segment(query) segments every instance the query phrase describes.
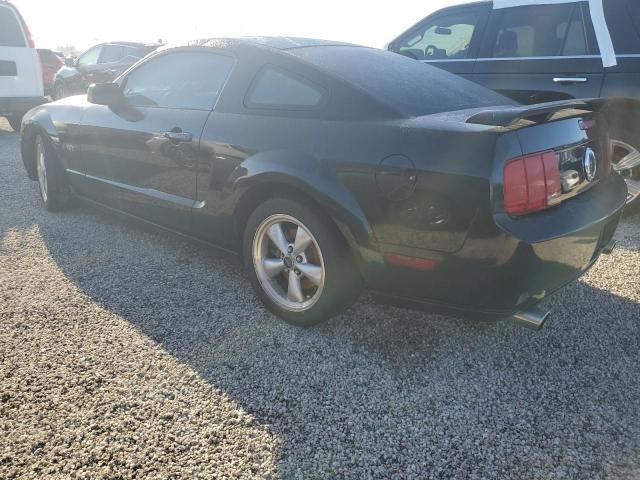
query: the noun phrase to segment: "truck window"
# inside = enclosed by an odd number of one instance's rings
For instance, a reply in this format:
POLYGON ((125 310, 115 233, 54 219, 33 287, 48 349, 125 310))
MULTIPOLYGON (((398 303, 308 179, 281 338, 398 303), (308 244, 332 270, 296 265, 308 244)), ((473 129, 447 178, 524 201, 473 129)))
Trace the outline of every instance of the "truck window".
POLYGON ((26 47, 26 41, 20 21, 12 7, 0 5, 0 47, 26 47))
POLYGON ((395 50, 396 52, 418 60, 464 59, 468 57, 469 47, 481 14, 478 10, 467 10, 448 14, 440 15, 433 19, 425 22, 406 36, 398 41, 395 50))
POLYGON ((509 8, 498 14, 502 15, 493 51, 493 58, 542 57, 567 56, 587 55, 588 51, 585 26, 581 8, 579 4, 572 3, 561 5, 541 5, 509 8))

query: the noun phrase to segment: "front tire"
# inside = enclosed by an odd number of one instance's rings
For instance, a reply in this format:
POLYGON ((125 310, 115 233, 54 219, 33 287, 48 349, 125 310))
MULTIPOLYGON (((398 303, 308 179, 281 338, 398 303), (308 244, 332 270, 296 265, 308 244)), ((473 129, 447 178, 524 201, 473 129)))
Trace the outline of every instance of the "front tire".
POLYGON ((249 217, 244 233, 243 248, 245 265, 254 289, 269 310, 287 322, 297 326, 310 326, 321 322, 349 307, 358 291, 358 275, 351 255, 337 228, 321 214, 293 199, 280 198, 268 200, 260 205, 249 217))
POLYGON ((67 205, 68 199, 68 190, 63 171, 56 157, 52 146, 48 140, 44 135, 38 134, 35 138, 35 149, 36 170, 41 200, 48 211, 57 211, 62 209, 67 205))

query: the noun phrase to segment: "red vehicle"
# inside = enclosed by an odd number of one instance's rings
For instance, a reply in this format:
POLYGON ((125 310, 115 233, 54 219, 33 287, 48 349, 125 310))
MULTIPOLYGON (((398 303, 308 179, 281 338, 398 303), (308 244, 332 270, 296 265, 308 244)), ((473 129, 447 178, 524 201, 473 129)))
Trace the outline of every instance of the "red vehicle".
POLYGON ((52 90, 55 75, 60 68, 64 65, 64 57, 60 54, 48 49, 37 49, 42 69, 43 82, 44 86, 45 94, 50 94, 52 90))

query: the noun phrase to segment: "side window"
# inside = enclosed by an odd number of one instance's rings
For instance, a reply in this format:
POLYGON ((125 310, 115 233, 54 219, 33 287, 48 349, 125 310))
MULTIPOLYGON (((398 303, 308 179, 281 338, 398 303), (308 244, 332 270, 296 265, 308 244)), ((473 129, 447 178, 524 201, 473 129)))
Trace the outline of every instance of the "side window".
POLYGON ((307 80, 290 73, 271 67, 266 67, 258 73, 249 90, 245 102, 248 107, 290 110, 300 110, 311 109, 318 106, 323 98, 323 91, 307 80))
POLYGON ((24 38, 22 27, 18 18, 11 7, 2 5, 0 3, 0 47, 26 47, 25 36, 24 38))
POLYGON ((481 15, 479 10, 473 11, 462 11, 446 15, 439 16, 432 20, 428 20, 417 29, 398 41, 396 47, 397 53, 419 60, 464 59, 468 57, 470 44, 481 15))
POLYGON ((124 94, 133 105, 145 107, 153 107, 204 110, 211 110, 220 94, 225 82, 235 63, 234 59, 230 57, 206 52, 177 52, 161 55, 147 62, 135 70, 126 78, 124 86, 124 94))
POLYGON ((114 63, 119 61, 122 57, 124 53, 124 47, 119 45, 107 45, 102 48, 102 51, 98 63, 102 64, 107 63, 114 63))
POLYGON ((629 14, 637 30, 640 31, 640 4, 635 0, 633 1, 627 1, 627 7, 629 11, 629 14))
POLYGON ((605 8, 605 13, 614 45, 615 52, 619 55, 640 54, 640 2, 637 0, 626 0, 623 4, 622 0, 610 0, 604 4, 605 8))
POLYGON ((78 60, 78 66, 92 66, 97 64, 99 59, 102 48, 103 47, 99 46, 91 49, 82 55, 78 60))
POLYGON ((38 50, 38 53, 43 64, 47 66, 53 66, 57 65, 59 61, 56 56, 52 51, 48 50, 38 50))
POLYGON ((559 5, 548 5, 516 7, 503 10, 493 51, 493 58, 573 56, 588 54, 588 48, 585 24, 581 7, 576 3, 559 5))

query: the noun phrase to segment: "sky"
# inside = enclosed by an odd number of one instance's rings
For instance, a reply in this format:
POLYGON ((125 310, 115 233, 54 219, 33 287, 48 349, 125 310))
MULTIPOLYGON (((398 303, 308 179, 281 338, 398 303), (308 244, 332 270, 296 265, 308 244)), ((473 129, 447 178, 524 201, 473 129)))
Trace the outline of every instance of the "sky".
POLYGON ((161 38, 166 43, 179 43, 198 38, 238 36, 299 36, 349 42, 380 48, 413 24, 439 8, 463 2, 463 0, 405 0, 398 4, 365 0, 328 0, 311 2, 307 0, 179 0, 175 1, 129 0, 12 0, 24 16, 38 47, 55 49, 60 46, 74 45, 81 50, 98 43, 110 41, 131 41, 154 42, 161 38))

